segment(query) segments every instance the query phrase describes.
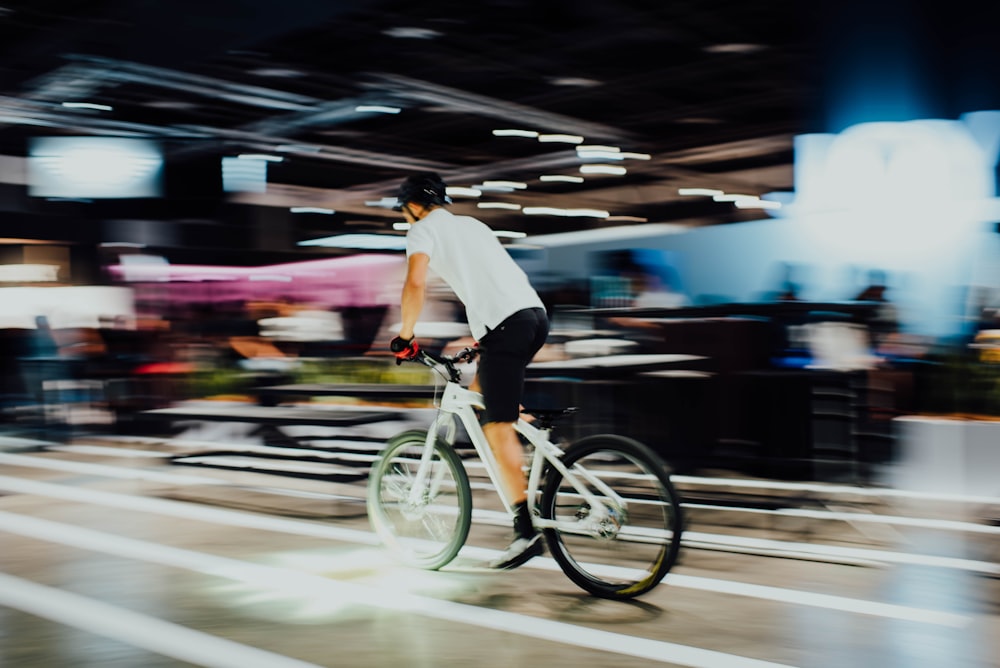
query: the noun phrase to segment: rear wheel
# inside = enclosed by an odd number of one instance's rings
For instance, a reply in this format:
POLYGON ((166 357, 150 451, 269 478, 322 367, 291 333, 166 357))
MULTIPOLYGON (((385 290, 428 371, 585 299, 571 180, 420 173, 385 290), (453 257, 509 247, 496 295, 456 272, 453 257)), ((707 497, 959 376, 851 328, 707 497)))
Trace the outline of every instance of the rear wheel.
POLYGON ((466 540, 471 522, 472 507, 471 492, 467 474, 459 456, 448 444, 436 439, 431 459, 418 478, 427 435, 427 431, 413 430, 398 434, 389 440, 371 470, 367 491, 367 507, 370 523, 379 537, 400 561, 409 565, 432 570, 439 569, 454 559, 466 540), (413 493, 415 483, 421 488, 413 493))
POLYGON ((562 460, 582 485, 608 509, 606 516, 600 516, 582 494, 555 469, 550 467, 541 501, 541 518, 557 522, 555 528, 545 528, 545 536, 552 556, 572 581, 593 595, 614 599, 629 599, 645 593, 657 585, 675 563, 680 545, 683 522, 680 503, 663 460, 646 446, 634 440, 613 435, 603 435, 586 438, 568 447, 562 460))

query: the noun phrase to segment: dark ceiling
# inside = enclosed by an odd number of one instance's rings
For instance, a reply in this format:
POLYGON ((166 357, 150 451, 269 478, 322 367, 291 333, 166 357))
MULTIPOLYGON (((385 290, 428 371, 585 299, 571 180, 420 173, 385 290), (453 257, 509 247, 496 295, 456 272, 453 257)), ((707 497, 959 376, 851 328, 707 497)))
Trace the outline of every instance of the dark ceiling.
POLYGON ((53 202, 30 199, 7 168, 0 203, 8 212, 0 237, 31 237, 32 220, 47 218, 140 218, 219 225, 213 241, 184 241, 191 247, 251 247, 263 237, 291 247, 303 239, 346 231, 389 231, 399 215, 369 203, 394 194, 395 185, 411 171, 437 170, 450 185, 473 187, 496 179, 526 184, 512 192, 484 190, 478 199, 456 198, 455 211, 477 215, 496 228, 536 234, 649 222, 712 226, 765 217, 763 212, 678 194, 679 187, 706 187, 751 194, 793 190, 792 147, 795 134, 834 130, 845 121, 843 99, 865 87, 851 84, 851 73, 875 72, 864 85, 892 87, 895 75, 918 71, 912 90, 924 91, 923 108, 868 105, 870 120, 931 113, 953 114, 994 103, 992 69, 961 77, 938 65, 997 55, 992 31, 971 15, 950 11, 948 24, 902 0, 881 5, 856 1, 817 11, 793 0, 644 0, 601 2, 589 0, 396 1, 236 0, 83 0, 0 2, 0 155, 23 157, 30 137, 42 135, 142 136, 157 139, 166 150, 167 199, 153 201, 53 202), (263 152, 285 158, 269 165, 267 193, 223 193, 218 175, 221 157, 263 152), (576 135, 587 145, 612 146, 636 156, 621 160, 579 157, 574 144, 493 135, 498 128, 576 135), (606 210, 607 217, 524 215, 524 206, 606 210), (626 175, 580 175, 581 165, 624 165, 626 175), (335 215, 289 213, 295 205, 335 209, 335 215), (520 211, 476 208, 485 201, 522 206, 520 211), (542 175, 586 177, 582 183, 540 181, 542 175), (108 110, 66 108, 67 100, 108 106, 108 110), (259 236, 260 220, 284 233, 259 236), (397 108, 399 113, 357 110, 367 105, 397 108))

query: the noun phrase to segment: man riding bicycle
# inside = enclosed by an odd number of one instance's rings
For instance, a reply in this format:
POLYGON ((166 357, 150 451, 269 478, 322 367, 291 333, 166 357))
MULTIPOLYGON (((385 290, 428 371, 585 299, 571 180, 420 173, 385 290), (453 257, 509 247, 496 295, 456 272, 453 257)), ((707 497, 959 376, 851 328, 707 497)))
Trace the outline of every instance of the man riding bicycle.
POLYGON ((400 185, 395 210, 403 212, 411 227, 406 236, 407 272, 401 296, 401 327, 390 347, 399 359, 410 359, 418 353, 413 331, 424 303, 428 268, 443 279, 465 306, 469 327, 481 350, 478 371, 472 389, 482 392, 485 408, 483 431, 499 465, 506 490, 514 503, 514 542, 490 566, 503 569, 515 568, 543 552, 543 540, 533 527, 527 502, 523 447, 513 425, 519 416, 526 367, 547 339, 549 324, 544 305, 521 268, 516 264, 487 225, 472 217, 454 215, 444 207, 451 202, 442 179, 435 172, 411 175, 400 185))

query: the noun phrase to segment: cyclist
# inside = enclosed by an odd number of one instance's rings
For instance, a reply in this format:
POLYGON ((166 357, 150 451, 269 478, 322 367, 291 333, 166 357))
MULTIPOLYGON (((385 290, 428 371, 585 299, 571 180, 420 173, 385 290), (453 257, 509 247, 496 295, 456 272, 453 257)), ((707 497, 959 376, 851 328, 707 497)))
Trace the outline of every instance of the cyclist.
POLYGON ((418 351, 413 331, 424 303, 428 268, 443 279, 465 306, 468 323, 480 350, 478 373, 472 387, 483 394, 485 409, 483 431, 498 462, 506 491, 514 501, 514 541, 490 566, 503 569, 516 568, 544 551, 543 542, 533 526, 527 505, 523 447, 513 427, 519 416, 526 367, 544 343, 550 329, 544 305, 525 274, 486 225, 473 217, 455 215, 444 207, 452 202, 439 175, 431 172, 411 175, 400 185, 395 210, 402 211, 411 226, 406 236, 407 272, 401 296, 401 329, 389 346, 399 359, 412 359, 418 351))

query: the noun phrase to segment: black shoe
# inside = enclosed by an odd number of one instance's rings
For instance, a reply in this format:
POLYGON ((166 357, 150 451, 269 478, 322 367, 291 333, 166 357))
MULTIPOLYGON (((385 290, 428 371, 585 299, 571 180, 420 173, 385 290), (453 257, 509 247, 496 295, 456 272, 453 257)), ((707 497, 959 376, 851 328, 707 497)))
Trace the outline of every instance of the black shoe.
POLYGON ((543 536, 539 532, 530 537, 517 537, 503 553, 490 563, 490 568, 509 570, 522 565, 534 557, 541 555, 544 551, 543 536))

